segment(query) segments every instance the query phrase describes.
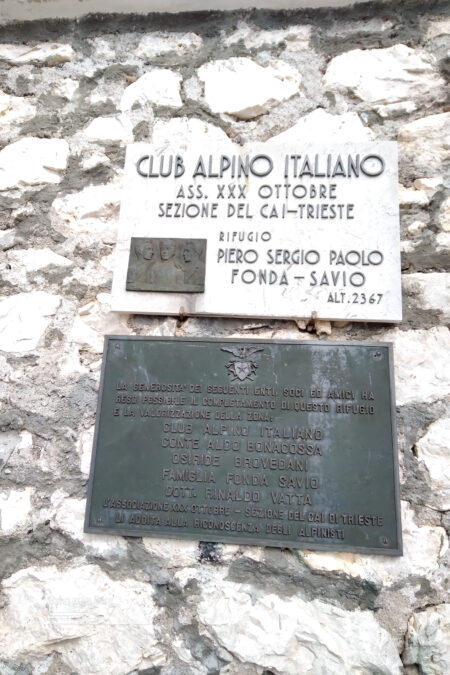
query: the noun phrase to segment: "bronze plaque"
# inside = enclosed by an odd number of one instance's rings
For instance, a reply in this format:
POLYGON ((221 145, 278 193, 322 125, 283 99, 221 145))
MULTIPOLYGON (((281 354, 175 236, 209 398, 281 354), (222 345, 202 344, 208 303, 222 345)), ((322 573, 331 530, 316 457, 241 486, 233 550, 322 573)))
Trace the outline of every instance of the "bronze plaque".
POLYGON ((392 367, 392 347, 385 343, 372 344, 224 339, 187 339, 107 336, 106 340, 85 526, 87 532, 202 540, 324 550, 349 551, 398 555, 402 553, 392 367))
POLYGON ((139 237, 132 237, 131 242, 126 284, 126 290, 133 291, 190 292, 204 293, 206 244, 206 239, 149 238, 139 237))

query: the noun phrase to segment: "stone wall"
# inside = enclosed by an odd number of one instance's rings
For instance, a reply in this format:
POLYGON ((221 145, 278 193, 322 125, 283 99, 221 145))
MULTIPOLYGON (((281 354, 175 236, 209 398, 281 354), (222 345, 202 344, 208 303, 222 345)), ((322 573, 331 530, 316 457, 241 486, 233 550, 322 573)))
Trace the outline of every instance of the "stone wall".
POLYGON ((403 672, 442 675, 450 670, 450 612, 448 608, 448 509, 450 504, 448 442, 450 433, 449 292, 450 199, 446 196, 450 118, 445 97, 449 24, 447 2, 398 2, 339 10, 274 13, 260 11, 177 16, 113 17, 18 25, 0 30, 0 279, 0 387, 0 674, 5 675, 144 675, 394 674, 403 672), (394 342, 404 548, 403 558, 91 535, 82 531, 104 333, 192 336, 244 336, 336 340, 386 340, 394 342), (238 142, 279 137, 289 140, 399 140, 404 321, 399 326, 317 322, 252 321, 116 315, 108 310, 125 145, 134 140, 175 138, 192 147, 204 133, 238 142))

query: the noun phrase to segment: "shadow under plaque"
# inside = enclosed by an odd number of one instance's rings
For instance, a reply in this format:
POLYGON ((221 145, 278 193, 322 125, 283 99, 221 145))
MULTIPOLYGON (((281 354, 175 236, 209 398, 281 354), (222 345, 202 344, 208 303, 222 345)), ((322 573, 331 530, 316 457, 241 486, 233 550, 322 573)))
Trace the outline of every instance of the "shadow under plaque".
POLYGON ((131 237, 130 252, 126 284, 126 291, 148 291, 204 293, 205 277, 206 239, 156 238, 131 237))

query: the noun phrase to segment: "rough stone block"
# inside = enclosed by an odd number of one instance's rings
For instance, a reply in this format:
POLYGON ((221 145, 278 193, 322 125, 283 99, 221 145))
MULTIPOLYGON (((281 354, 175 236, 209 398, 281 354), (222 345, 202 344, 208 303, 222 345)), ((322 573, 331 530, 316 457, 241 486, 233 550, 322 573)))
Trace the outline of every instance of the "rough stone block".
POLYGON ((29 293, 25 293, 9 296, 0 301, 0 349, 17 353, 35 350, 42 336, 61 303, 61 297, 42 291, 34 291, 29 293))
POLYGON ((424 463, 429 473, 431 482, 432 493, 430 506, 445 511, 450 509, 450 458, 448 450, 448 443, 450 436, 450 418, 442 418, 429 426, 425 435, 416 443, 417 456, 419 460, 424 463))
POLYGON ((198 71, 198 76, 205 86, 205 99, 211 110, 216 113, 228 113, 240 119, 248 120, 268 112, 282 101, 286 100, 299 93, 300 75, 293 67, 281 61, 274 61, 264 68, 260 66, 250 59, 241 57, 234 57, 230 59, 214 61, 203 66, 198 71))
POLYGON ((378 625, 372 613, 358 610, 350 612, 318 600, 308 602, 294 594, 288 599, 269 593, 256 593, 249 587, 222 579, 222 574, 213 574, 210 581, 203 584, 202 597, 199 606, 199 616, 206 631, 237 659, 244 663, 251 663, 260 668, 288 675, 326 672, 335 675, 345 675, 353 671, 367 672, 367 668, 384 675, 401 674, 402 665, 390 635, 378 625))
POLYGON ((407 112, 417 107, 416 101, 429 104, 434 100, 442 98, 444 83, 437 70, 435 60, 431 54, 399 44, 385 49, 353 50, 334 57, 329 64, 324 79, 324 86, 351 92, 360 99, 370 104, 382 113, 384 106, 392 105, 390 112, 407 112), (408 102, 407 108, 402 107, 408 102), (401 104, 399 109, 396 104, 401 104))
POLYGON ((0 613, 0 631, 2 635, 2 658, 25 662, 45 657, 54 647, 58 650, 64 667, 82 673, 93 675, 104 675, 106 669, 109 675, 122 675, 127 672, 163 665, 165 658, 158 644, 154 623, 159 613, 153 599, 153 591, 150 585, 129 579, 114 581, 97 566, 82 564, 60 569, 54 566, 25 568, 3 581, 3 591, 7 601, 0 613), (104 606, 107 598, 109 607, 104 606))
POLYGON ((0 191, 18 187, 51 183, 59 183, 62 179, 62 173, 66 169, 69 153, 69 146, 66 140, 60 139, 46 139, 27 137, 9 145, 0 151, 0 191))

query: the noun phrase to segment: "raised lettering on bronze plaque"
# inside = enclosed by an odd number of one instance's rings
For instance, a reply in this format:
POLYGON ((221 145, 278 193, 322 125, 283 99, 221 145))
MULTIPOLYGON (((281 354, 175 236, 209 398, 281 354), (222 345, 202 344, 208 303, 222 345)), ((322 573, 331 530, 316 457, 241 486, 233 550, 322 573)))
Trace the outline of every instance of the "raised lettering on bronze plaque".
POLYGON ((127 291, 204 292, 206 239, 153 238, 133 237, 131 241, 126 286, 127 291))
POLYGON ((373 344, 216 339, 185 339, 108 336, 106 340, 85 526, 86 532, 205 540, 299 548, 402 555, 392 373, 392 349, 388 343, 373 344))

